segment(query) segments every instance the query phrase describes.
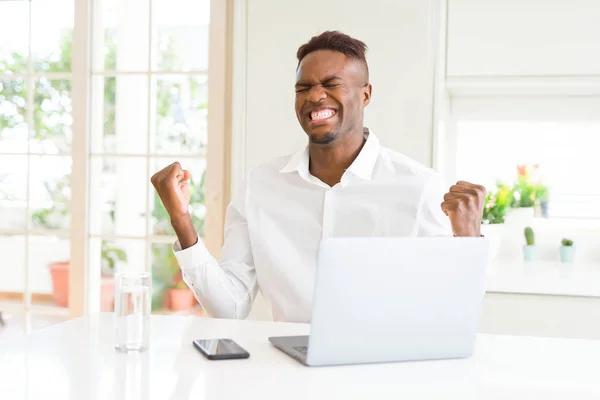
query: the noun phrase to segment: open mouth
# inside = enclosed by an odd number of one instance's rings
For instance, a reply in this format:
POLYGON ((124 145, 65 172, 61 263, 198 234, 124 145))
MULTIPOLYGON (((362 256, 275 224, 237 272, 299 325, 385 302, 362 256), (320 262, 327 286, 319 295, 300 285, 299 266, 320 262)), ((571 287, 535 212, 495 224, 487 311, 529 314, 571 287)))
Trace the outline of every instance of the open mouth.
POLYGON ((337 110, 330 108, 321 108, 312 111, 308 113, 308 117, 311 121, 316 122, 322 122, 330 119, 336 115, 337 114, 337 110))

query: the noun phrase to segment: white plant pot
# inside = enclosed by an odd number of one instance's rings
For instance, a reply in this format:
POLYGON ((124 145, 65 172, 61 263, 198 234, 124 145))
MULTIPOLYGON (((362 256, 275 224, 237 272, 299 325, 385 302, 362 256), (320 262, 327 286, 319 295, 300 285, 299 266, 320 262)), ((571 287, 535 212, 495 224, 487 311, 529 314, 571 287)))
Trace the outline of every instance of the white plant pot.
POLYGON ((489 264, 495 260, 496 260, 503 241, 505 229, 505 224, 481 224, 481 234, 485 236, 488 240, 490 244, 489 257, 489 264))

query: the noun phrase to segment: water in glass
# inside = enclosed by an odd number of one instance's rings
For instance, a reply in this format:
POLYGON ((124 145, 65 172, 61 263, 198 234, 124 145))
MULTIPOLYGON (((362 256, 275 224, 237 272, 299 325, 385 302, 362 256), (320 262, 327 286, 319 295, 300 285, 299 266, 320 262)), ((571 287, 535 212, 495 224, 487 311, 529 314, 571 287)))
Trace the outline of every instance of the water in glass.
POLYGON ((115 287, 115 295, 116 349, 123 352, 132 351, 142 351, 148 348, 149 340, 149 330, 151 302, 151 291, 149 274, 144 273, 133 275, 118 275, 115 287))

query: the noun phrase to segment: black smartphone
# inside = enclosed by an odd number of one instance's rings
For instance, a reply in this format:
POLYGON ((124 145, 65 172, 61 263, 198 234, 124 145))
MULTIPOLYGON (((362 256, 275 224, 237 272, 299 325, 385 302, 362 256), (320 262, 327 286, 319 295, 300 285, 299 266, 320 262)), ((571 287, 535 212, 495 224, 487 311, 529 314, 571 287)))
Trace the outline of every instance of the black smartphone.
POLYGON ((249 358, 249 353, 231 339, 208 339, 206 340, 194 340, 193 343, 194 347, 200 351, 205 357, 211 360, 241 359, 249 358))

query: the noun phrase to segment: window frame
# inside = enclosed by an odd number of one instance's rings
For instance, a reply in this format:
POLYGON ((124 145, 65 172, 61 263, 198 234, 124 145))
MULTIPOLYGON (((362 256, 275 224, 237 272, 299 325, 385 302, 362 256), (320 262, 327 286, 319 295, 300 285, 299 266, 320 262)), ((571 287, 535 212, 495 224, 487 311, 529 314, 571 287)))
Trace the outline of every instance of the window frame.
MULTIPOLYGON (((70 73, 34 73, 31 59, 26 73, 7 76, 11 78, 24 77, 29 83, 42 76, 48 79, 70 79, 72 84, 72 141, 71 152, 51 155, 66 156, 72 159, 71 180, 71 221, 70 230, 58 230, 32 229, 29 222, 24 229, 1 229, 0 235, 22 235, 25 239, 25 266, 23 304, 7 309, 25 313, 27 322, 31 320, 30 315, 54 315, 73 318, 100 311, 100 269, 89 258, 89 239, 99 239, 112 240, 133 238, 123 235, 90 234, 90 180, 100 177, 90 177, 92 160, 94 156, 134 158, 145 157, 148 177, 154 173, 153 160, 157 158, 183 158, 202 157, 206 159, 206 216, 205 227, 206 245, 213 255, 218 256, 223 242, 223 225, 226 207, 230 196, 230 177, 232 77, 232 42, 233 0, 221 1, 211 0, 209 32, 209 65, 207 70, 186 72, 166 71, 110 71, 93 72, 92 53, 93 40, 92 31, 94 15, 101 15, 98 4, 92 0, 74 0, 72 65, 70 73), (210 151, 202 154, 153 154, 149 149, 143 154, 96 154, 91 151, 91 90, 92 80, 99 76, 105 77, 131 74, 146 75, 151 86, 153 77, 169 76, 182 74, 188 76, 208 74, 210 69, 208 102, 210 106, 207 131, 210 151), (69 296, 69 308, 63 309, 54 307, 32 306, 29 282, 30 267, 28 258, 30 236, 49 236, 70 239, 69 296)), ((146 212, 146 236, 134 238, 145 242, 145 252, 144 269, 149 270, 151 266, 151 245, 157 243, 172 243, 176 238, 172 236, 155 236, 149 230, 150 213, 146 212)), ((26 155, 29 169, 30 157, 43 154, 31 153, 29 138, 27 153, 15 153, 10 155, 26 155)), ((29 172, 28 172, 26 213, 28 219, 30 213, 29 172)), ((30 83, 27 87, 28 105, 33 104, 33 88, 30 83)), ((32 5, 29 1, 29 30, 31 38, 32 5)), ((31 130, 32 112, 29 106, 27 120, 31 130)), ((150 11, 149 17, 152 22, 152 1, 148 0, 150 11)), ((26 322, 26 331, 31 330, 31 324, 26 322)), ((146 193, 150 193, 150 184, 148 180, 146 193)), ((154 43, 150 39, 148 44, 151 50, 154 43)), ((145 210, 150 208, 149 199, 145 210)), ((148 63, 152 57, 150 50, 148 63)))

